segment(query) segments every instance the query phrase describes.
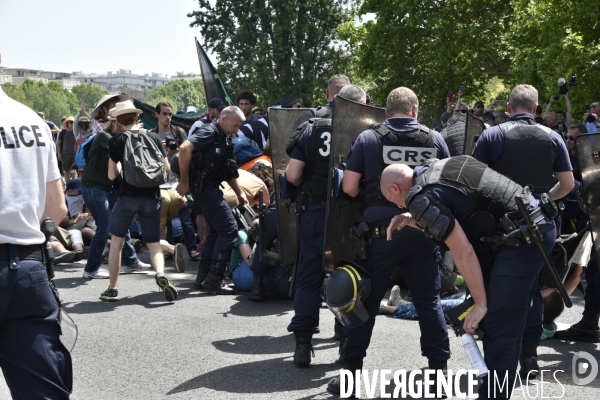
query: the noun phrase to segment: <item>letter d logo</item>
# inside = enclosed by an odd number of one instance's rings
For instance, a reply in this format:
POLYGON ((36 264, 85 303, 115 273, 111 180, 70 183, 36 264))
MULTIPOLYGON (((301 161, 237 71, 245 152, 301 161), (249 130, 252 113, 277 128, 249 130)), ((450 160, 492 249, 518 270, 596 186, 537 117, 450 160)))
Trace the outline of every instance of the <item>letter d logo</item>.
POLYGON ((581 386, 586 385, 590 383, 597 377, 598 371, 598 363, 594 357, 590 354, 586 352, 581 351, 574 354, 572 361, 572 377, 575 384, 581 386), (588 377, 578 377, 582 375, 584 376, 589 373, 588 377))

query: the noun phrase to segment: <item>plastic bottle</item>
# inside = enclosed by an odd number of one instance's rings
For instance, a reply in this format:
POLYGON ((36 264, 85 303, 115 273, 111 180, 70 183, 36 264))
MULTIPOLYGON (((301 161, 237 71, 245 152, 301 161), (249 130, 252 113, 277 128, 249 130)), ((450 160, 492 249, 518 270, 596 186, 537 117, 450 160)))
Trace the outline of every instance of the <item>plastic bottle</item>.
POLYGON ((461 341, 471 365, 474 370, 478 370, 477 379, 480 379, 488 375, 489 370, 486 365, 482 355, 473 336, 465 333, 461 337, 461 341))

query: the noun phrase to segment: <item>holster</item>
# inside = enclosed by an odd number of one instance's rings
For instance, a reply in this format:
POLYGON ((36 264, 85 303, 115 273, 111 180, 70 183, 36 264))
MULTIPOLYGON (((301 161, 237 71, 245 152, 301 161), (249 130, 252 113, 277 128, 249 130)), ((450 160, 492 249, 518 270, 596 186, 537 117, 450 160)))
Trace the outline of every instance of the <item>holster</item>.
POLYGON ((368 259, 368 248, 370 240, 370 230, 366 222, 362 221, 363 222, 355 222, 354 226, 351 228, 350 235, 353 239, 358 240, 359 243, 358 248, 358 254, 357 254, 360 259, 368 259))
POLYGON ((208 179, 207 175, 205 171, 196 171, 190 178, 190 185, 193 191, 198 193, 202 193, 204 190, 208 179))
POLYGON ((53 279, 55 275, 53 267, 55 258, 55 255, 50 241, 49 240, 52 235, 56 230, 56 226, 54 222, 51 218, 46 218, 42 223, 40 229, 45 237, 45 241, 43 246, 44 252, 44 260, 47 272, 49 286, 56 300, 59 308, 63 305, 62 304, 58 290, 54 284, 53 279))

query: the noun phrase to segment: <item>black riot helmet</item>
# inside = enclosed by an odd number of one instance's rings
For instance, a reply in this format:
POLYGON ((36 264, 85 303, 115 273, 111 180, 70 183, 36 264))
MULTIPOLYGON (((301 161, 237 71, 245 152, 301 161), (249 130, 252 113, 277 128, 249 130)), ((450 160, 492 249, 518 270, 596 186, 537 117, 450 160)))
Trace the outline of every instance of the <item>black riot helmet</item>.
POLYGON ((338 267, 331 274, 326 283, 326 303, 328 307, 334 314, 340 323, 346 327, 356 327, 362 324, 368 320, 369 316, 364 306, 364 302, 370 293, 371 289, 371 282, 370 275, 356 263, 345 260, 341 260, 338 267))

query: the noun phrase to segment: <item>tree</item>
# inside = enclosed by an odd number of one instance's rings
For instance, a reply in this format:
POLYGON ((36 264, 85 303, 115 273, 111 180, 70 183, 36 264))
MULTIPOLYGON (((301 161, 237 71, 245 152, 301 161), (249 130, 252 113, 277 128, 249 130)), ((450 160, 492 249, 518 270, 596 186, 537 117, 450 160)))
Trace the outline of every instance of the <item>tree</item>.
POLYGON ((465 85, 467 92, 465 99, 469 102, 491 97, 489 80, 494 77, 509 89, 519 83, 530 83, 538 89, 541 103, 547 102, 550 95, 559 91, 556 82, 559 76, 569 79, 571 73, 577 73, 581 85, 571 91, 571 99, 582 104, 600 100, 593 98, 600 66, 597 61, 600 55, 600 12, 582 0, 490 0, 484 3, 473 0, 365 0, 358 11, 360 15, 372 13, 376 18, 361 24, 350 22, 340 26, 340 36, 356 49, 358 71, 361 76, 371 76, 377 84, 376 99, 382 102, 392 88, 405 85, 416 91, 427 120, 436 120, 444 109, 447 91, 457 92, 460 85, 465 85))
POLYGON ((110 93, 106 90, 104 90, 99 87, 85 84, 81 84, 73 87, 72 91, 77 97, 79 105, 83 101, 87 110, 92 110, 96 103, 103 96, 110 93))
POLYGON ((58 82, 51 82, 46 84, 41 81, 26 79, 21 86, 17 86, 8 84, 3 86, 3 90, 12 98, 26 105, 37 112, 41 111, 45 113, 46 119, 54 122, 60 126, 60 119, 64 116, 74 115, 78 111, 77 97, 72 93, 65 89, 58 82))
POLYGON ((191 81, 187 81, 183 79, 175 79, 168 82, 163 86, 152 89, 152 101, 153 106, 162 101, 167 101, 173 106, 173 110, 184 109, 188 106, 194 106, 198 109, 202 109, 205 108, 204 94, 203 84, 201 79, 195 79, 191 81))
POLYGON ((243 2, 228 0, 214 2, 207 0, 198 0, 200 9, 187 15, 194 20, 190 25, 199 27, 206 46, 219 56, 219 73, 226 78, 228 86, 237 91, 248 89, 255 93, 263 107, 278 103, 283 96, 290 93, 301 99, 306 106, 324 102, 325 87, 330 76, 337 73, 346 73, 349 67, 350 56, 346 51, 346 45, 338 40, 337 26, 352 19, 354 0, 339 0, 325 1, 313 0, 295 1, 251 0, 243 2))

